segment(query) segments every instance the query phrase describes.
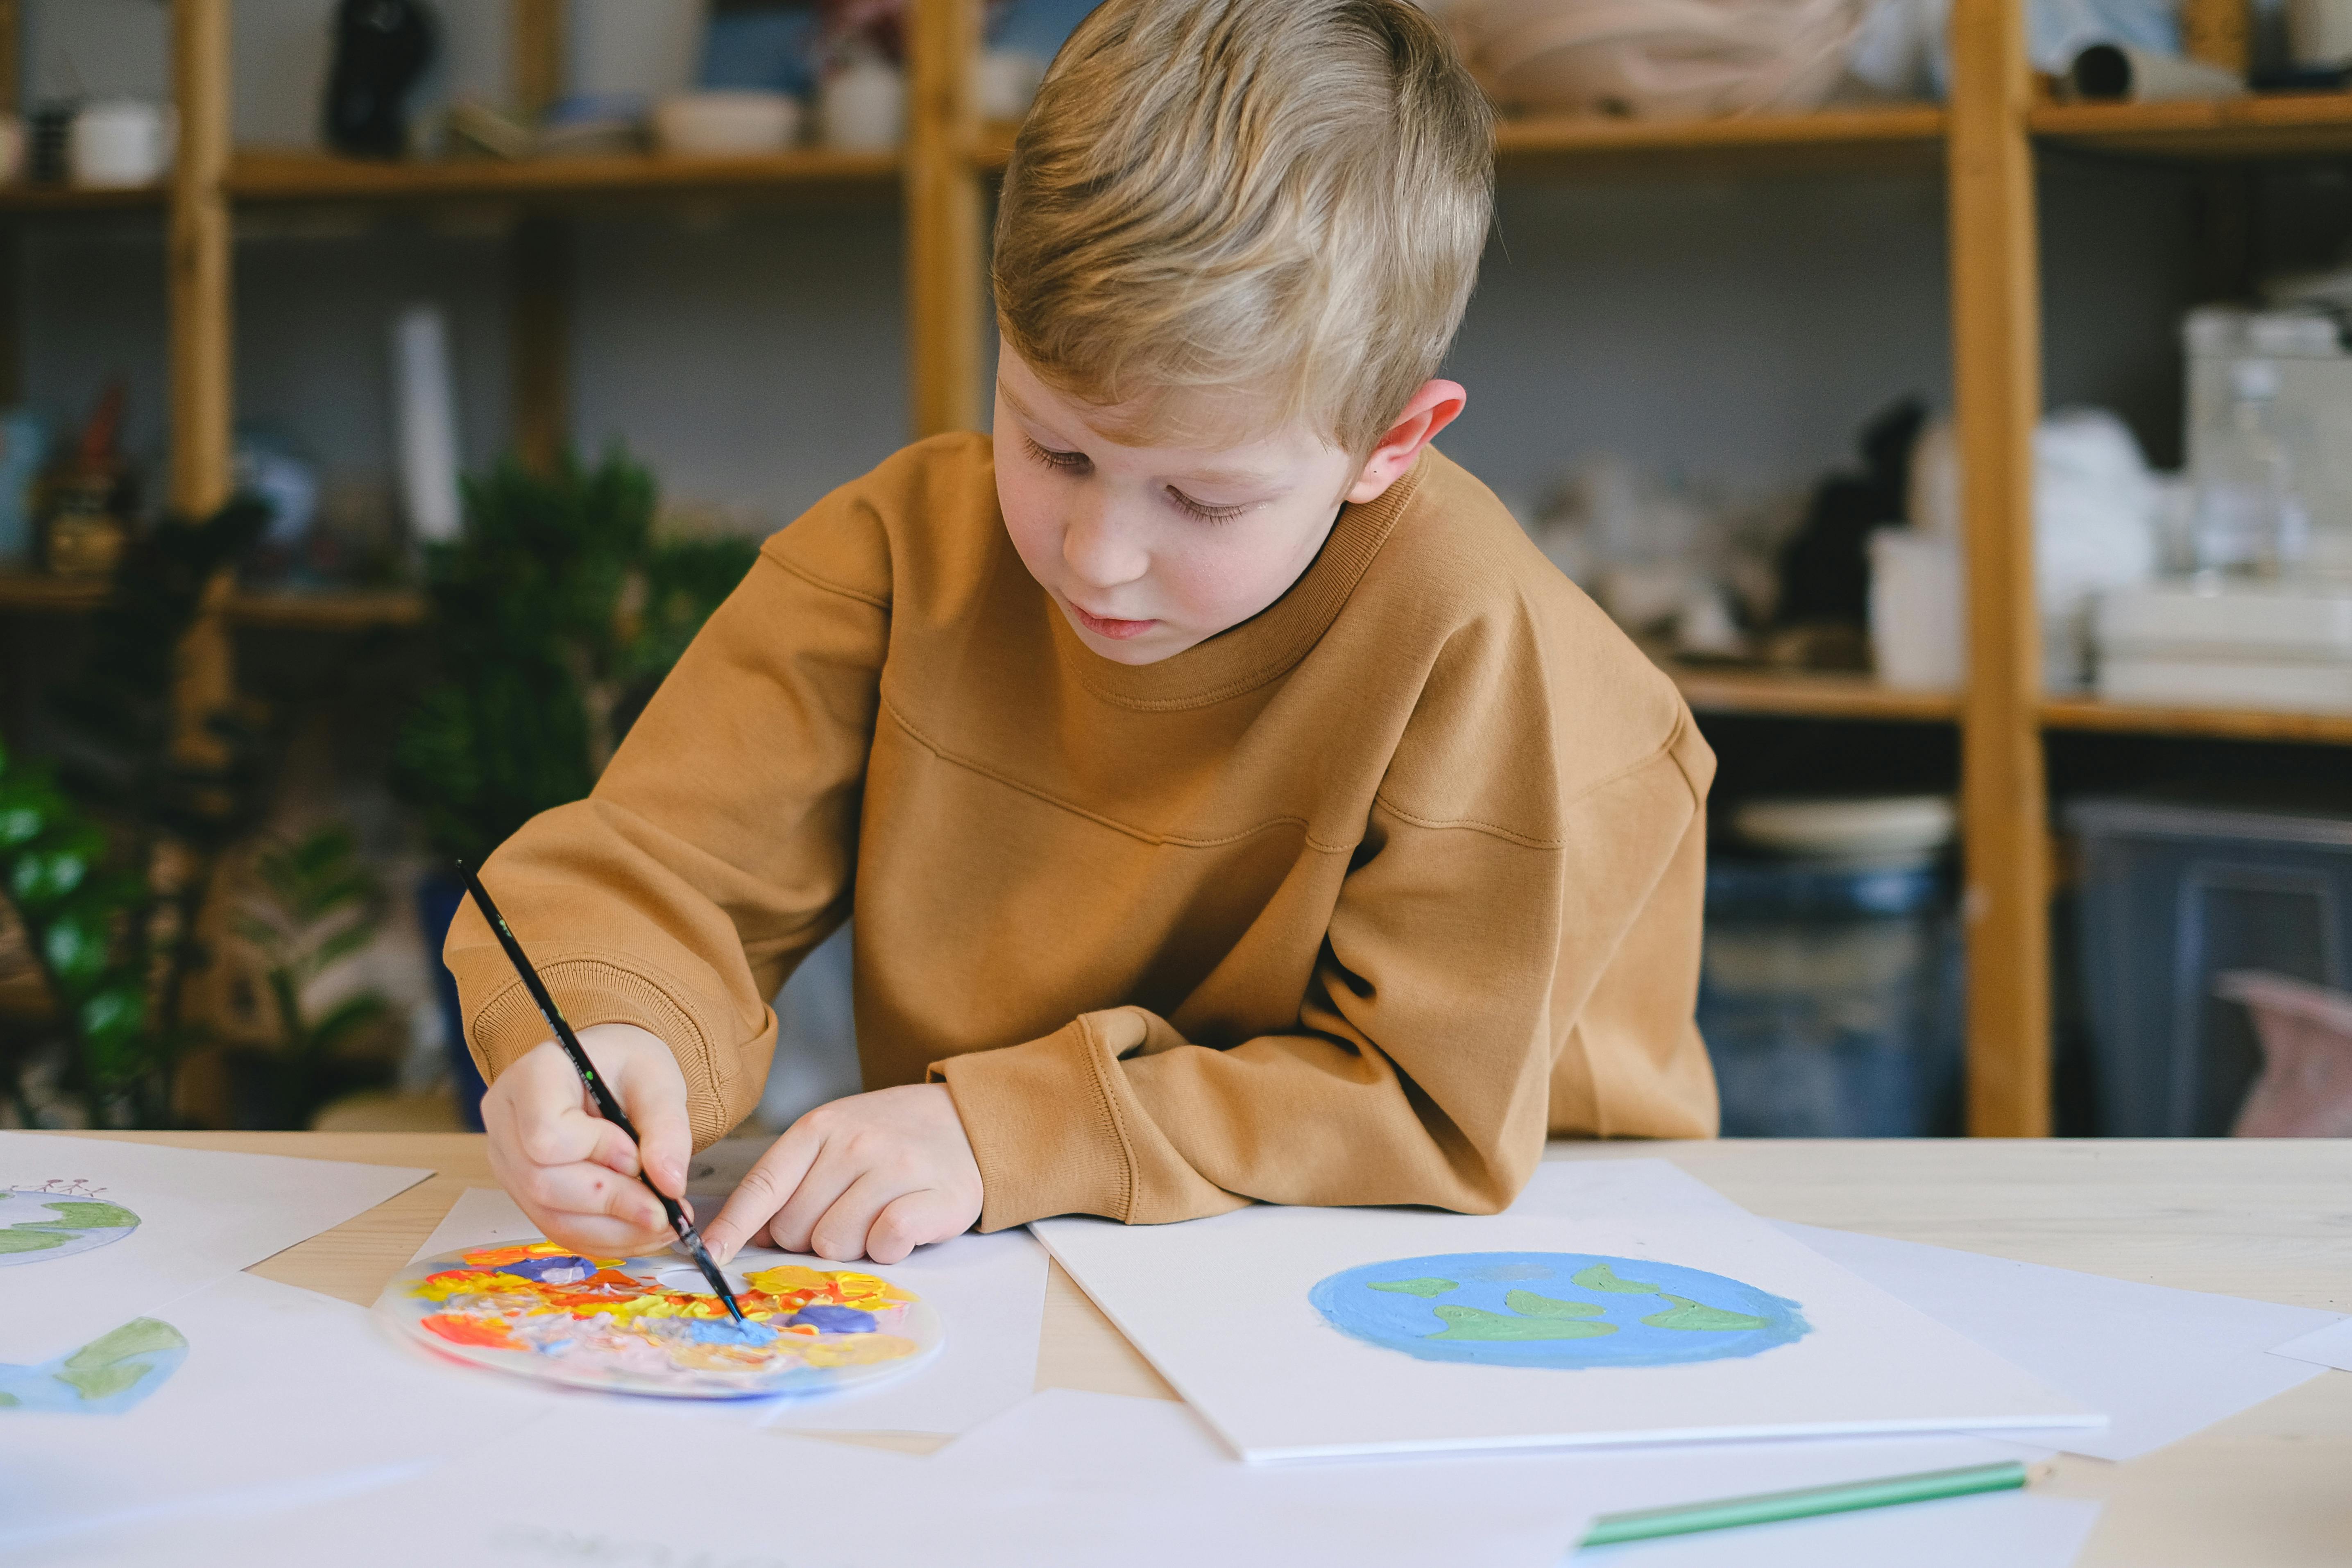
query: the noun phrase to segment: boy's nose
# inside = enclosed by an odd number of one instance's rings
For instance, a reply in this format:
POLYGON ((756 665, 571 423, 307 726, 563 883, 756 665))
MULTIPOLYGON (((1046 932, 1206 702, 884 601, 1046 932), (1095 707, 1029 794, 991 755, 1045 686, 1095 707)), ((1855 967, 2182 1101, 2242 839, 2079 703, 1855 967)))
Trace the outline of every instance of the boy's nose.
POLYGON ((1115 587, 1141 578, 1149 569, 1150 555, 1107 510, 1087 515, 1073 515, 1065 531, 1062 552, 1066 565, 1079 581, 1095 587, 1115 587))

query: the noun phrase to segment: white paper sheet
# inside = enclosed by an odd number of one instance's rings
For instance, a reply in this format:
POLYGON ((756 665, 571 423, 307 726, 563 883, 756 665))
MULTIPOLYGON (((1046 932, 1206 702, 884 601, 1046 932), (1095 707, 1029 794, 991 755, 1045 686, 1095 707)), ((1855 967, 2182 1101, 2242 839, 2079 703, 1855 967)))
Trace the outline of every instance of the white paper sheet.
MULTIPOLYGON (((836 1398, 761 1401, 751 1418, 791 1430, 961 1434, 1017 1405, 1034 1391, 1046 1279, 1045 1253, 1025 1230, 968 1236, 923 1249, 885 1271, 935 1305, 947 1326, 946 1345, 937 1360, 917 1372, 866 1392, 853 1391, 836 1398)), ((508 1194, 495 1189, 468 1189, 415 1256, 422 1258, 488 1243, 536 1239, 540 1234, 508 1194)))
POLYGON ((1492 1568, 1555 1568, 1598 1507, 1638 1507, 1984 1462, 2010 1450, 1973 1440, 1927 1437, 1692 1449, 1438 1457, 1253 1468, 1233 1460, 1191 1412, 1169 1402, 1048 1390, 926 1459, 762 1432, 721 1445, 653 1441, 627 1406, 565 1414, 502 1445, 499 1456, 361 1497, 225 1531, 186 1529, 87 1561, 89 1568, 168 1561, 207 1568, 293 1568, 331 1560, 341 1568, 504 1568, 541 1561, 778 1567, 848 1561, 870 1568, 1288 1568, 1329 1563, 1358 1568, 1428 1568, 1434 1563, 1492 1568), (583 1456, 624 1455, 626 1466, 583 1463, 583 1456))
POLYGON ((2352 1318, 2346 1318, 2273 1348, 2272 1354, 2325 1367, 2352 1372, 2352 1318))
POLYGON ((0 1410, 0 1558, 78 1533, 191 1510, 309 1500, 320 1490, 447 1458, 499 1437, 566 1404, 518 1382, 474 1374, 394 1344, 363 1308, 248 1275, 234 1274, 157 1310, 189 1342, 185 1361, 137 1405, 117 1415, 0 1410))
POLYGON ((433 1173, 425 1170, 173 1148, 141 1143, 0 1131, 0 1189, 33 1186, 50 1180, 81 1178, 104 1199, 138 1214, 141 1224, 127 1236, 92 1250, 51 1258, 34 1252, 0 1265, 0 1363, 37 1363, 365 1212, 433 1173))
POLYGON ((1012 1455, 1021 1478, 1008 1484, 996 1466, 964 1465, 757 1431, 726 1444, 647 1443, 645 1423, 610 1410, 550 1422, 507 1446, 497 1463, 449 1468, 380 1491, 242 1525, 145 1537, 77 1563, 172 1563, 219 1568, 500 1568, 547 1561, 767 1568, 848 1562, 866 1568, 1297 1568, 1301 1560, 1345 1562, 1352 1568, 1419 1568, 1455 1560, 1485 1568, 1552 1568, 1584 1525, 1577 1510, 1503 1470, 1449 1478, 1460 1490, 1449 1499, 1398 1485, 1388 1466, 1265 1475, 1225 1459, 1181 1407, 1160 1402, 1066 1395, 1114 1408, 1081 1428, 1049 1421, 1064 1436, 1045 1454, 1012 1455))
POLYGON ((1570 1561, 1571 1568, 2068 1568, 2079 1554, 2102 1510, 2098 1502, 2011 1492, 1859 1511, 1822 1518, 1667 1538, 1580 1552, 1570 1561))
POLYGON ((2093 1457, 2122 1461, 2162 1447, 2319 1375, 2319 1368, 2265 1353, 2283 1340, 2330 1322, 2335 1315, 2314 1310, 2149 1285, 1886 1238, 1784 1223, 1782 1231, 2111 1419, 2105 1430, 2039 1432, 2027 1439, 2093 1457))
POLYGON ((1129 1227, 1093 1219, 1050 1219, 1033 1227, 1081 1287, 1239 1453, 1254 1460, 1422 1450, 2097 1424, 2098 1415, 1778 1232, 1661 1161, 1633 1160, 1547 1166, 1546 1212, 1469 1216, 1406 1210, 1257 1207, 1181 1225, 1129 1227), (1522 1368, 1426 1360, 1352 1337, 1328 1323, 1307 1297, 1318 1281, 1360 1266, 1466 1252, 1591 1254, 1705 1270, 1797 1303, 1811 1329, 1799 1340, 1743 1357, 1665 1365, 1522 1368))

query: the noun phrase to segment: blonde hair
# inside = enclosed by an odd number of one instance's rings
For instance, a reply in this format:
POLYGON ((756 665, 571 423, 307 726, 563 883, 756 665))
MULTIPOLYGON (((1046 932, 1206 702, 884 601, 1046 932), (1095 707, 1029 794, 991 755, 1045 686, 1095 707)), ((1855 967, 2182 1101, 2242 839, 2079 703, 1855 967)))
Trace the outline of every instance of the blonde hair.
POLYGON ((1349 451, 1366 452, 1444 358, 1470 295, 1492 208, 1492 111, 1438 26, 1410 0, 1108 0, 1084 20, 1057 55, 1019 135, 1004 178, 991 275, 1003 342, 1052 386, 1100 406, 1142 398, 1149 423, 1169 391, 1245 392, 1253 412, 1306 419, 1349 451))

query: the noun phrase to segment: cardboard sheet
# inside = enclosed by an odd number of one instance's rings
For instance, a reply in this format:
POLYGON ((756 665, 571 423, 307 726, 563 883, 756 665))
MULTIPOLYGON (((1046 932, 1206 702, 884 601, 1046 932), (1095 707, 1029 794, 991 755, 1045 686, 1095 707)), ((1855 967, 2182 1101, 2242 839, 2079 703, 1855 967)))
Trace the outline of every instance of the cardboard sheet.
POLYGON ((1093 1219, 1050 1219, 1033 1227, 1083 1289, 1239 1454, 1253 1459, 1301 1459, 1332 1455, 2098 1425, 2099 1415, 1805 1247, 1659 1160, 1549 1164, 1539 1205, 1489 1217, 1405 1210, 1256 1207, 1179 1226, 1128 1227, 1093 1219))
POLYGON ((17 1234, 0 1253, 0 1363, 37 1363, 360 1215, 432 1174, 428 1170, 182 1149, 141 1143, 0 1131, 0 1187, 9 1197, 0 1226, 17 1234), (43 1239, 47 1225, 67 1240, 55 1248, 16 1250, 26 1237, 43 1239), (76 1219, 116 1219, 107 1209, 134 1215, 137 1224, 76 1227, 76 1219))
POLYGON ((2228 1296, 2176 1289, 1865 1235, 1782 1223, 1781 1231, 2110 1418, 2105 1429, 2034 1433, 2025 1439, 2108 1460, 2126 1460, 2168 1444, 2319 1375, 2318 1367, 2265 1353, 2285 1339, 2334 1322, 2335 1314, 2228 1296))

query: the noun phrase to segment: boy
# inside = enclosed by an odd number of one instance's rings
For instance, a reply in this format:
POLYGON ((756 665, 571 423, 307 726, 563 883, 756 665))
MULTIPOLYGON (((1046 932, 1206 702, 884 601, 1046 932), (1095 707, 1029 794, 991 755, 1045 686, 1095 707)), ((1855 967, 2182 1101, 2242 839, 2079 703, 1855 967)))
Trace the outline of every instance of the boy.
MULTIPOLYGON (((535 818, 488 865, 499 900, 643 1135, 646 1169, 677 1194, 690 1148, 720 1136, 756 1104, 775 1039, 767 997, 843 919, 854 920, 863 1093, 815 1110, 779 1139, 705 1233, 722 1260, 751 1241, 887 1264, 922 1244, 1069 1211, 1161 1223, 1267 1202, 1502 1208, 1532 1172, 1547 1134, 1709 1136, 1714 1087, 1693 1022, 1710 757, 1671 685, 1532 547, 1489 492, 1428 447, 1467 395, 1434 373, 1467 302, 1490 212, 1491 126, 1484 99, 1410 0, 1107 0, 1063 48, 1018 139, 1001 204, 992 271, 1003 342, 992 437, 944 436, 904 451, 779 532, 630 733, 591 798, 535 818)), ((448 938, 473 1047, 495 1084, 483 1108, 497 1175, 547 1234, 590 1252, 646 1252, 667 1236, 625 1137, 600 1120, 471 909, 448 938)))

